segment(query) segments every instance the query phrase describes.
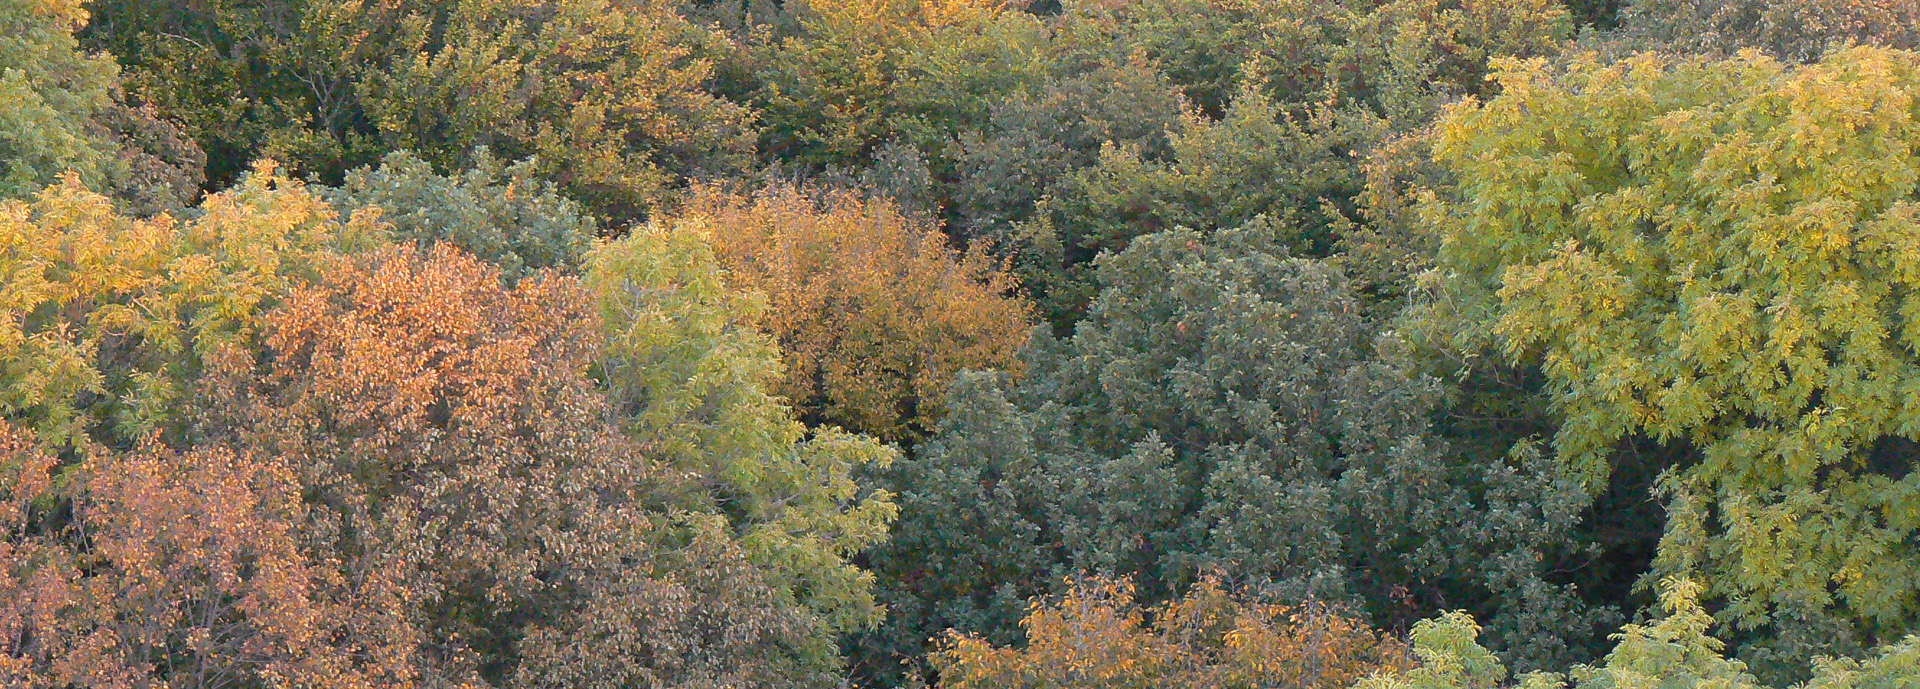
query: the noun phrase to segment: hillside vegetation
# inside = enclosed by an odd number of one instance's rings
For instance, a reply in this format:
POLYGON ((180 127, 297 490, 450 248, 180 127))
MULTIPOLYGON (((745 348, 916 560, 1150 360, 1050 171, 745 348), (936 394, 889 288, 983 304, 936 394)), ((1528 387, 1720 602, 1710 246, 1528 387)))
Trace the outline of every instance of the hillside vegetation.
POLYGON ((1920 3, 1900 0, 0 0, 0 686, 57 689, 473 688, 1920 689, 1920 51, 1920 3))

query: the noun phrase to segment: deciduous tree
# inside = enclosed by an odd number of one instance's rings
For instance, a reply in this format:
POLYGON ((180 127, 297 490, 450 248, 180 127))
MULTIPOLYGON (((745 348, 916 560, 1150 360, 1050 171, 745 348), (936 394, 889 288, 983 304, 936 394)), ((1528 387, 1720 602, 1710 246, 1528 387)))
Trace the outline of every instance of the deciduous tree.
POLYGON ((1754 48, 1778 59, 1795 62, 1817 62, 1828 50, 1858 43, 1905 49, 1920 47, 1920 6, 1900 0, 1640 0, 1626 4, 1620 15, 1619 35, 1628 49, 1709 54, 1723 59, 1744 48, 1754 48))
POLYGON ((383 233, 369 222, 342 222, 330 206, 265 163, 231 191, 207 197, 192 220, 134 218, 118 213, 112 201, 87 190, 76 176, 45 190, 33 201, 0 201, 0 305, 7 315, 0 323, 0 413, 35 431, 41 441, 53 446, 81 448, 94 440, 119 449, 131 447, 153 430, 172 430, 193 381, 222 347, 254 348, 261 317, 298 284, 330 269, 339 255, 377 245, 383 233))
POLYGON ((118 68, 109 56, 82 53, 72 33, 87 22, 90 14, 77 2, 47 2, 36 0, 8 0, 0 4, 0 25, 7 27, 7 37, 0 41, 0 198, 27 198, 65 172, 75 172, 83 182, 117 199, 125 209, 142 215, 177 209, 196 197, 206 157, 171 124, 158 118, 151 108, 130 106, 121 91, 118 68))
POLYGON ((1044 41, 1044 30, 1033 16, 1009 9, 1003 0, 872 0, 826 1, 804 0, 786 6, 792 31, 763 33, 752 57, 752 100, 764 113, 763 142, 771 154, 807 166, 856 162, 891 138, 922 147, 938 146, 953 132, 978 123, 994 99, 1021 91, 1045 65, 1032 53, 1044 41))
POLYGON ((207 687, 285 682, 314 686, 634 686, 831 686, 837 669, 825 621, 794 601, 786 573, 756 563, 721 515, 703 514, 714 500, 690 472, 655 460, 622 429, 591 369, 601 350, 594 300, 574 278, 548 274, 506 289, 493 268, 444 245, 427 255, 402 245, 356 256, 295 289, 261 322, 261 350, 223 349, 195 390, 189 449, 175 451, 153 442, 130 455, 100 451, 52 482, 53 461, 13 430, 6 439, 8 527, 0 587, 12 593, 0 614, 8 671, 36 682, 207 687))
POLYGON ((629 436, 704 489, 697 495, 699 510, 720 516, 756 564, 767 568, 785 603, 798 603, 821 617, 833 632, 864 628, 880 620, 882 612, 873 599, 872 575, 850 561, 853 555, 883 539, 896 510, 889 494, 863 487, 854 481, 855 471, 886 467, 896 451, 876 441, 833 428, 807 429, 773 391, 782 372, 777 344, 758 329, 759 296, 729 287, 712 248, 696 236, 656 223, 595 250, 588 258, 586 280, 608 343, 596 367, 629 436))
POLYGON ((675 12, 676 2, 594 0, 464 0, 460 2, 324 0, 155 4, 113 0, 94 4, 100 18, 89 42, 112 51, 128 67, 130 88, 186 127, 215 156, 211 175, 217 185, 236 178, 244 161, 263 154, 280 158, 296 171, 336 182, 346 170, 376 163, 387 151, 408 149, 444 170, 470 166, 483 146, 510 160, 534 158, 537 171, 616 225, 641 216, 682 177, 734 169, 751 153, 746 111, 703 91, 721 36, 689 24, 675 12))
POLYGON ((1670 513, 1657 570, 1699 576, 1706 596, 1725 603, 1719 614, 1758 641, 1742 655, 1780 653, 1796 658, 1897 637, 1911 628, 1920 600, 1914 553, 1914 420, 1915 346, 1908 315, 1914 302, 1915 195, 1913 101, 1920 65, 1911 53, 1859 47, 1797 69, 1754 55, 1718 62, 1647 55, 1612 65, 1581 58, 1562 68, 1517 61, 1503 64, 1501 97, 1455 108, 1441 124, 1436 155, 1460 180, 1456 192, 1432 198, 1424 211, 1442 239, 1438 278, 1427 327, 1461 352, 1487 346, 1543 373, 1560 426, 1553 440, 1558 459, 1596 491, 1609 479, 1618 444, 1637 435, 1679 448, 1660 483, 1670 513))
POLYGON ((1123 580, 1096 578, 1074 582, 1059 600, 1035 600, 1022 624, 1028 637, 1024 648, 997 647, 977 637, 955 635, 947 639, 934 659, 942 671, 939 686, 960 689, 980 687, 1138 688, 1142 689, 1292 687, 1307 689, 1344 689, 1366 675, 1399 668, 1406 654, 1399 642, 1323 604, 1281 605, 1231 593, 1216 580, 1204 579, 1185 597, 1145 611, 1135 600, 1132 586, 1123 580))
POLYGON ((1014 369, 1029 326, 1029 308, 1014 292, 1013 279, 981 251, 955 252, 935 227, 902 214, 887 201, 828 191, 812 198, 792 188, 778 188, 749 197, 709 190, 689 203, 674 226, 711 244, 732 288, 762 292, 768 303, 759 323, 780 346, 787 372, 774 391, 790 400, 811 424, 832 424, 895 442, 916 440, 930 430, 937 418, 938 402, 954 376, 965 369, 1014 369))
MULTIPOLYGON (((1708 634, 1714 618, 1700 604, 1701 585, 1687 579, 1668 579, 1661 583, 1662 617, 1640 624, 1628 624, 1615 636, 1616 646, 1599 665, 1577 665, 1565 673, 1530 673, 1509 684, 1506 670, 1495 656, 1476 642, 1480 627, 1468 614, 1454 612, 1417 624, 1411 636, 1418 665, 1405 671, 1380 673, 1357 684, 1356 689, 1493 689, 1510 685, 1525 689, 1614 689, 1620 687, 1651 686, 1687 689, 1757 689, 1768 686, 1752 676, 1744 663, 1723 657, 1724 643, 1708 634)), ((1903 642, 1878 649, 1872 656, 1863 660, 1823 658, 1812 659, 1813 679, 1797 686, 1826 689, 1886 689, 1909 686, 1920 679, 1920 637, 1910 637, 1903 642)))
POLYGON ((6 39, 0 42, 0 197, 15 198, 28 196, 70 169, 90 183, 101 184, 112 155, 104 143, 89 135, 84 123, 110 104, 117 71, 111 58, 81 53, 71 31, 87 22, 87 13, 78 2, 43 2, 39 0, 8 0, 0 5, 0 25, 8 26, 6 39))
MULTIPOLYGON (((1375 220, 1357 211, 1367 157, 1396 134, 1417 133, 1449 100, 1483 92, 1488 59, 1502 55, 1538 56, 1555 53, 1570 28, 1564 6, 1544 0, 1457 3, 1439 0, 1328 2, 1218 2, 1211 0, 1154 0, 1136 3, 1070 3, 1057 20, 1050 53, 1059 75, 1037 87, 1039 101, 1061 99, 1048 90, 1073 85, 1089 61, 1125 75, 1122 65, 1140 65, 1159 75, 1178 98, 1160 123, 1148 98, 1123 111, 1141 118, 1147 134, 1074 143, 1071 136, 1041 135, 1039 144, 1013 137, 1017 130, 959 137, 982 154, 961 153, 955 201, 964 228, 983 234, 1019 260, 1021 276, 1050 320, 1063 329, 1082 316, 1095 291, 1090 261, 1101 253, 1120 249, 1133 237, 1181 226, 1204 230, 1236 227, 1256 215, 1292 216, 1301 233, 1293 246, 1307 255, 1327 255, 1335 244, 1336 227, 1375 220), (978 161, 980 155, 1008 156, 1005 162, 978 161), (1029 151, 1053 157, 1041 161, 1017 154, 1029 151)), ((1071 133, 1081 124, 1057 123, 1054 131, 1071 133)), ((1019 120, 990 118, 997 130, 1019 120)))
POLYGON ((314 687, 409 686, 420 677, 405 660, 407 636, 391 632, 404 600, 393 591, 350 581, 308 551, 300 528, 308 513, 293 464, 279 458, 216 448, 177 452, 152 441, 127 454, 95 447, 86 460, 55 477, 55 462, 28 430, 0 421, 0 539, 0 680, 11 686, 146 686, 211 687, 279 681, 314 687))

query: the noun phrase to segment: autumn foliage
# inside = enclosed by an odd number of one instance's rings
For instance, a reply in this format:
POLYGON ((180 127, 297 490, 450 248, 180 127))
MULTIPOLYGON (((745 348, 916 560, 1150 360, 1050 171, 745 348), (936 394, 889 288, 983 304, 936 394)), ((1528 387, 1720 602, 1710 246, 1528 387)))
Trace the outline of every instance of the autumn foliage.
POLYGON ((698 688, 1917 689, 1920 674, 1920 0, 0 0, 0 689, 698 688))
POLYGON ((976 637, 953 635, 934 657, 942 669, 941 686, 956 689, 984 688, 1097 687, 1148 689, 1288 687, 1338 689, 1372 673, 1400 668, 1408 659, 1402 644, 1323 604, 1281 605, 1234 593, 1216 579, 1203 580, 1185 597, 1148 610, 1136 603, 1133 586, 1124 580, 1094 578, 1076 581, 1061 599, 1034 602, 1022 624, 1028 638, 1025 649, 998 647, 976 637))
POLYGON ((549 274, 505 289, 495 269, 446 246, 425 255, 402 245, 344 257, 312 281, 292 289, 260 325, 258 350, 229 345, 209 357, 177 433, 192 446, 176 450, 152 434, 131 452, 88 443, 82 462, 62 467, 30 431, 8 422, 4 462, 7 507, 3 626, 12 676, 24 684, 139 685, 152 677, 188 687, 285 681, 308 686, 547 685, 573 676, 613 682, 816 685, 831 666, 813 614, 788 605, 722 525, 681 514, 703 487, 653 459, 622 430, 590 370, 602 348, 593 300, 575 278, 549 274))
POLYGON ((967 369, 1014 368, 1032 318, 1031 309, 1016 296, 1012 277, 981 252, 958 252, 928 223, 906 216, 890 202, 834 192, 810 197, 792 188, 781 188, 748 197, 709 190, 690 203, 676 226, 709 241, 735 287, 764 293, 768 303, 760 323, 779 342, 788 370, 778 389, 815 422, 835 424, 890 440, 914 439, 931 429, 942 396, 955 374, 967 369))
POLYGON ((340 253, 377 244, 379 232, 367 223, 344 222, 329 206, 270 164, 262 164, 239 185, 205 199, 192 219, 130 217, 117 212, 111 200, 88 190, 76 177, 45 189, 32 201, 0 201, 0 306, 11 316, 0 323, 0 404, 10 418, 32 428, 47 443, 80 446, 94 440, 124 449, 176 417, 192 383, 213 356, 228 347, 252 348, 264 315, 300 283, 330 269, 340 253))
POLYGON ((305 553, 299 528, 305 512, 289 464, 218 447, 182 453, 151 444, 128 454, 97 452, 62 476, 71 515, 62 520, 34 506, 53 490, 47 478, 53 460, 35 447, 31 435, 11 425, 3 431, 8 542, 0 547, 5 569, 0 575, 0 648, 7 650, 0 677, 8 686, 143 686, 153 678, 172 678, 182 686, 208 686, 276 678, 312 686, 398 686, 412 675, 390 642, 396 620, 382 610, 400 603, 391 591, 361 587, 305 553))

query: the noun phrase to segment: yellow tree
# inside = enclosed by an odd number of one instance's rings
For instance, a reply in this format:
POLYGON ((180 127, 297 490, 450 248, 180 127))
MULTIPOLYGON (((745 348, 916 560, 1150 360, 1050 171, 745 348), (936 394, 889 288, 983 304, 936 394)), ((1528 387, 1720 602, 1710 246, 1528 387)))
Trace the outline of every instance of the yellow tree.
POLYGON ((1748 631, 1770 624, 1776 651, 1795 658, 1904 634, 1920 619, 1920 560, 1915 557, 1920 481, 1913 444, 1920 436, 1920 335, 1912 316, 1920 306, 1920 191, 1919 57, 1909 52, 1857 47, 1797 69, 1751 54, 1724 62, 1645 55, 1614 65, 1581 58, 1562 68, 1512 60, 1502 65, 1500 97, 1456 106, 1440 123, 1435 156, 1459 180, 1454 192, 1428 199, 1423 212, 1442 238, 1427 328, 1461 352, 1490 347, 1542 372, 1560 425, 1553 439, 1560 458, 1596 491, 1605 487, 1620 447, 1638 437, 1659 442, 1692 459, 1661 467, 1669 519, 1655 569, 1701 576, 1707 594, 1727 601, 1719 614, 1748 631))
POLYGON ((42 192, 34 201, 0 201, 0 337, 0 414, 34 430, 43 443, 79 447, 92 439, 127 448, 176 414, 187 386, 209 357, 230 344, 251 348, 260 316, 303 280, 321 274, 345 252, 376 245, 384 233, 369 222, 342 223, 330 206, 266 162, 234 189, 205 199, 193 220, 138 219, 119 214, 110 200, 87 190, 75 176, 42 192))

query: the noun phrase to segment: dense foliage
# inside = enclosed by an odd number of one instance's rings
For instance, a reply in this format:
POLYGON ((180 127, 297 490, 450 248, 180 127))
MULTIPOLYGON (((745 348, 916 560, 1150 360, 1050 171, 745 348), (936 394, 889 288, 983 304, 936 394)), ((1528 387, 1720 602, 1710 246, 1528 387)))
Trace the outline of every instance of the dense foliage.
POLYGON ((1659 485, 1671 508, 1657 569, 1705 574, 1706 590, 1731 601, 1721 616, 1746 628, 1773 623, 1782 642, 1822 647, 1904 636, 1916 610, 1915 529, 1914 418, 1915 333, 1911 332, 1915 173, 1912 90, 1920 63, 1908 54, 1859 47, 1797 71, 1758 57, 1710 63, 1647 56, 1609 66, 1578 60, 1557 71, 1517 62, 1501 73, 1503 94, 1482 107, 1462 106, 1442 122, 1436 152, 1470 194, 1429 208, 1443 239, 1444 307, 1433 312, 1458 339, 1478 338, 1543 370, 1555 411, 1566 420, 1553 438, 1560 461, 1593 485, 1606 480, 1612 450, 1625 435, 1640 434, 1691 448, 1692 458, 1669 469, 1659 485))
POLYGON ((788 597, 822 617, 832 631, 866 627, 881 615, 870 593, 871 575, 853 566, 846 558, 882 539, 895 510, 886 493, 867 490, 852 480, 857 469, 890 463, 895 451, 886 445, 830 427, 807 429, 772 391, 780 372, 780 358, 771 338, 752 327, 757 302, 727 288, 711 248, 686 234, 652 225, 593 252, 584 279, 596 300, 607 343, 597 370, 628 434, 702 487, 700 510, 720 516, 788 597))
POLYGON ((1920 685, 1920 52, 1920 4, 1896 0, 0 0, 0 685, 32 687, 1285 687, 1378 689, 1674 687, 1860 689, 1920 685))
POLYGON ((578 269, 599 230, 596 221, 580 205, 557 192, 552 184, 537 176, 526 160, 506 167, 482 150, 474 167, 449 175, 438 175, 429 164, 405 150, 387 155, 378 168, 361 168, 348 173, 341 188, 321 192, 345 217, 363 209, 374 210, 395 239, 415 241, 426 248, 444 242, 498 267, 505 277, 516 280, 547 268, 578 269))
POLYGON ((93 443, 126 448, 179 420, 196 380, 227 347, 250 348, 261 333, 263 316, 300 284, 332 270, 342 252, 366 248, 376 241, 377 227, 341 221, 323 201, 264 164, 239 185, 205 200, 192 220, 129 217, 116 212, 110 199, 89 192, 74 178, 44 190, 33 202, 0 201, 0 274, 5 276, 5 306, 11 317, 0 326, 0 401, 11 422, 31 428, 49 447, 81 448, 93 443))
POLYGON ((1778 59, 1799 62, 1817 61, 1827 50, 1853 44, 1867 44, 1906 49, 1920 48, 1920 6, 1900 0, 1638 0, 1628 5, 1622 15, 1622 37, 1630 46, 1667 48, 1727 57, 1742 49, 1756 49, 1778 59))
POLYGON ((943 667, 941 687, 1080 687, 1151 688, 1292 686, 1307 689, 1340 689, 1370 675, 1399 668, 1407 655, 1403 645, 1325 606, 1297 608, 1232 595, 1214 579, 1203 579, 1187 596, 1152 610, 1149 623, 1127 584, 1106 579, 1076 582, 1058 602, 1034 603, 1022 623, 1030 640, 1024 649, 995 648, 975 637, 951 636, 935 659, 943 667))
POLYGON ((1145 594, 1161 599, 1213 569, 1293 597, 1356 602, 1385 620, 1411 620, 1434 605, 1469 606, 1495 617, 1511 650, 1535 666, 1555 662, 1570 643, 1587 644, 1612 613, 1582 603, 1574 588, 1545 580, 1546 565, 1578 551, 1571 530, 1587 500, 1580 488, 1524 445, 1507 458, 1456 452, 1428 430, 1442 385, 1409 369, 1391 335, 1374 341, 1347 281, 1325 261, 1288 257, 1276 245, 1283 228, 1263 223, 1210 236, 1184 230, 1141 237, 1126 251, 1101 260, 1099 277, 1106 286, 1070 340, 1055 343, 1040 331, 1025 379, 1010 387, 978 375, 957 385, 939 433, 895 474, 903 512, 894 537, 873 558, 893 613, 882 641, 893 654, 949 626, 997 640, 1015 638, 1022 602, 1050 581, 1080 569, 1133 575, 1145 594))
MULTIPOLYGON (((1533 689, 1607 689, 1636 686, 1745 689, 1762 687, 1742 662, 1723 657, 1724 643, 1708 635, 1713 619, 1698 603, 1699 585, 1688 579, 1670 579, 1663 581, 1660 606, 1665 615, 1647 623, 1626 625, 1616 637, 1617 647, 1598 665, 1577 665, 1565 673, 1531 673, 1507 684, 1508 671, 1498 659, 1475 641, 1480 630, 1470 617, 1456 613, 1419 623, 1412 633, 1413 652, 1419 662, 1413 669, 1373 676, 1356 685, 1357 689, 1492 689, 1506 685, 1533 689)), ((1801 686, 1811 689, 1878 689, 1911 686, 1920 667, 1920 640, 1910 639, 1863 660, 1821 658, 1812 662, 1813 677, 1801 686)))
POLYGON ((760 325, 779 342, 787 372, 777 391, 798 405, 811 422, 833 424, 895 442, 914 440, 930 428, 953 375, 967 369, 1014 368, 1029 325, 1028 306, 1012 295, 1013 281, 979 250, 957 256, 934 227, 905 216, 885 200, 863 200, 844 193, 831 193, 816 201, 782 187, 748 199, 710 190, 689 201, 677 226, 709 244, 734 285, 763 293, 769 301, 760 325))
POLYGON ((86 22, 88 13, 76 3, 34 0, 8 0, 0 5, 0 26, 6 29, 0 44, 0 120, 0 199, 30 196, 64 172, 73 172, 93 188, 110 192, 123 206, 144 213, 175 209, 198 195, 206 160, 199 147, 185 138, 177 126, 156 116, 152 109, 129 105, 120 89, 119 68, 109 56, 83 54, 71 32, 86 22))
MULTIPOLYGON (((5 461, 7 499, 5 640, 20 684, 93 684, 145 675, 200 687, 283 678, 319 686, 501 683, 534 686, 570 681, 830 685, 837 670, 829 630, 872 614, 864 577, 842 559, 880 534, 890 507, 882 497, 855 503, 849 465, 887 456, 879 444, 834 436, 797 446, 798 425, 772 402, 713 420, 687 420, 622 401, 618 360, 643 356, 668 361, 688 350, 683 341, 623 337, 617 326, 648 316, 648 307, 592 292, 629 285, 621 263, 604 263, 589 282, 549 271, 506 288, 497 269, 445 245, 425 254, 409 245, 378 247, 379 225, 339 225, 326 203, 265 168, 238 189, 208 198, 198 223, 127 219, 73 183, 51 189, 36 203, 9 202, 8 286, 45 301, 21 303, 6 358, 10 398, 5 461), (673 451, 667 441, 692 422, 703 432, 749 439, 730 453, 706 442, 673 451)), ((689 372, 658 366, 656 386, 685 385, 689 372)))
POLYGON ((615 219, 643 214, 674 176, 733 170, 747 153, 744 109, 704 91, 718 37, 687 22, 665 2, 481 0, 439 1, 284 0, 171 3, 119 0, 91 4, 95 19, 89 45, 111 51, 128 66, 128 88, 179 121, 212 155, 209 173, 215 180, 231 180, 247 158, 264 155, 278 158, 298 172, 336 181, 346 170, 378 161, 385 151, 408 149, 439 166, 474 164, 479 146, 515 160, 536 156, 538 170, 591 207, 615 219))

